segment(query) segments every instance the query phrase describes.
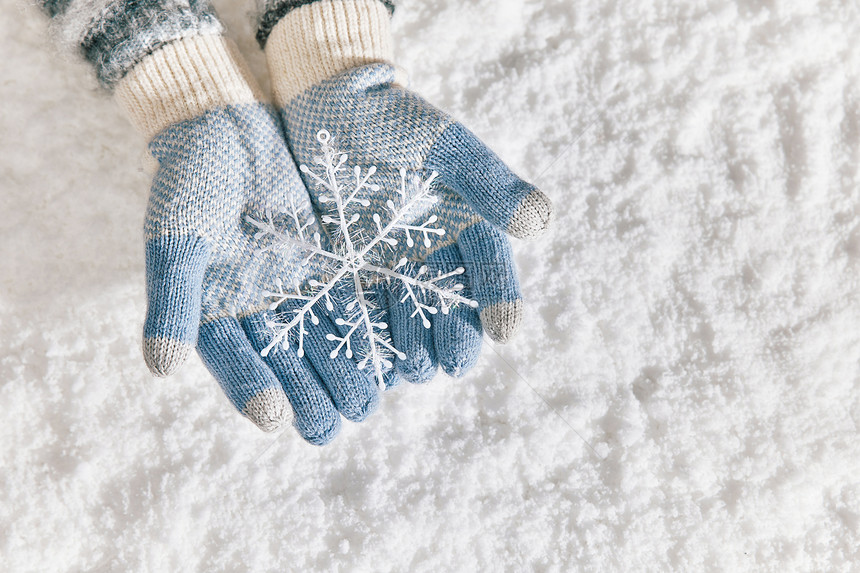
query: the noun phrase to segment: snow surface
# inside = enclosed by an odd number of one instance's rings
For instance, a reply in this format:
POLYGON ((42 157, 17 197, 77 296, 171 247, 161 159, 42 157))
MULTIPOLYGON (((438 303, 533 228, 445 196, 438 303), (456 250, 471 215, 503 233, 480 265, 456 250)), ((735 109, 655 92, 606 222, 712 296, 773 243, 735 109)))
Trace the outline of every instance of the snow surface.
MULTIPOLYGON (((141 229, 149 179, 140 165, 144 146, 80 61, 55 55, 46 42, 48 25, 32 8, 0 4, 0 338, 0 570, 13 571, 850 571, 860 564, 860 299, 860 10, 854 0, 605 0, 403 0, 394 21, 399 57, 417 91, 458 117, 554 199, 558 216, 553 230, 538 242, 514 244, 531 310, 519 337, 503 348, 488 343, 477 369, 463 380, 440 378, 423 387, 401 387, 386 394, 379 412, 364 424, 348 424, 334 444, 321 449, 305 443, 292 431, 266 436, 235 413, 197 358, 167 381, 150 377, 140 355, 144 286, 141 229)), ((266 68, 252 41, 244 3, 216 3, 256 72, 266 68)))

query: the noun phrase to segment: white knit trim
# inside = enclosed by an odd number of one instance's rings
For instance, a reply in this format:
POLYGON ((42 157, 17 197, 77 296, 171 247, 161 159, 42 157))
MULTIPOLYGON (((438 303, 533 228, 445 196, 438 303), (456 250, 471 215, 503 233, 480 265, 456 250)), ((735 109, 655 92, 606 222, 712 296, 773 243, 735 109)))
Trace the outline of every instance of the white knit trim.
POLYGON ((279 106, 283 106, 306 89, 346 70, 373 63, 391 63, 393 59, 389 14, 384 4, 376 0, 321 0, 300 7, 286 14, 273 29, 267 41, 265 51, 270 72, 274 99, 279 106))
POLYGON ((133 124, 149 139, 170 125, 199 116, 208 110, 228 105, 257 102, 263 100, 261 91, 233 43, 220 36, 202 35, 183 39, 170 43, 145 58, 122 79, 115 90, 115 98, 133 124))

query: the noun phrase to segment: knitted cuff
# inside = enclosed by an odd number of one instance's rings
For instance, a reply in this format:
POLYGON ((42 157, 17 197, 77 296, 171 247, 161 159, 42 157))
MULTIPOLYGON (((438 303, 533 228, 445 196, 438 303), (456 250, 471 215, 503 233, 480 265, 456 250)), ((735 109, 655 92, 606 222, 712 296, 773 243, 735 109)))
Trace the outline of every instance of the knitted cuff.
POLYGON ((207 0, 37 0, 44 11, 52 17, 65 44, 82 53, 87 60, 92 63, 102 85, 110 89, 132 68, 147 56, 165 45, 178 39, 195 35, 219 35, 223 30, 214 11, 207 0))
POLYGON ((258 102, 262 99, 261 91, 232 43, 219 36, 204 35, 191 37, 170 43, 149 55, 127 73, 117 86, 114 95, 119 104, 135 127, 150 139, 170 125, 202 115, 206 111, 227 105, 258 102))
POLYGON ((393 59, 389 16, 386 6, 378 0, 319 0, 295 9, 282 18, 273 29, 265 48, 275 102, 281 107, 306 89, 346 70, 374 63, 391 63, 393 59))
MULTIPOLYGON (((283 17, 292 11, 305 5, 311 4, 320 0, 259 0, 261 7, 256 38, 261 48, 265 48, 268 39, 273 29, 283 17)), ((378 0, 385 6, 389 13, 389 15, 393 15, 395 9, 394 0, 378 0)))

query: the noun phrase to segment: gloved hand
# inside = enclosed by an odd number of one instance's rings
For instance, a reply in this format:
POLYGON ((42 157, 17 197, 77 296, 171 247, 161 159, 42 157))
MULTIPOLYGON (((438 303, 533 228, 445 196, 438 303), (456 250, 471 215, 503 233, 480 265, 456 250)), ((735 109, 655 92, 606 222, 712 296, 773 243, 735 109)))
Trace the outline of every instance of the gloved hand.
MULTIPOLYGON (((387 295, 393 343, 403 354, 395 361, 398 372, 413 383, 430 380, 440 365, 449 375, 463 375, 478 359, 482 328, 496 341, 507 342, 521 322, 524 308, 509 242, 504 233, 525 239, 544 231, 551 218, 551 204, 544 194, 515 175, 470 131, 398 84, 391 56, 389 18, 385 4, 379 0, 319 0, 311 3, 299 2, 269 30, 262 27, 258 37, 264 44, 276 102, 281 108, 289 146, 297 163, 311 165, 319 152, 318 131, 330 131, 337 150, 347 155, 351 164, 377 167, 372 183, 379 185, 379 192, 365 208, 361 220, 366 225, 399 190, 402 169, 426 176, 438 171, 438 203, 412 213, 416 226, 434 215, 446 234, 428 247, 420 240, 411 245, 402 240, 382 254, 393 262, 403 257, 417 265, 426 265, 434 275, 465 267, 465 294, 478 302, 477 310, 461 303, 447 314, 439 312, 419 320, 414 316, 415 306, 393 287, 387 295)), ((304 177, 318 213, 327 211, 319 200, 325 190, 307 173, 304 177)), ((339 229, 323 225, 331 235, 339 229)), ((372 226, 364 230, 372 235, 372 226)))
MULTIPOLYGON (((264 431, 276 430, 289 416, 291 403, 298 432, 311 443, 323 444, 331 440, 340 428, 340 414, 359 422, 375 409, 379 399, 376 385, 344 355, 331 359, 326 334, 337 331, 332 318, 318 311, 319 324, 305 332, 303 348, 277 346, 263 358, 261 351, 272 339, 269 304, 264 291, 279 282, 302 285, 320 276, 321 269, 303 264, 304 253, 292 248, 263 249, 255 237, 258 231, 249 221, 298 214, 305 222, 312 214, 307 192, 286 147, 275 109, 260 102, 259 91, 229 44, 221 36, 194 36, 169 43, 133 67, 116 88, 116 97, 134 124, 151 139, 149 147, 158 164, 151 191, 145 224, 148 307, 144 333, 144 354, 151 371, 164 377, 177 370, 194 346, 235 407, 264 431)), ((304 241, 317 229, 314 221, 304 229, 282 226, 304 241)))

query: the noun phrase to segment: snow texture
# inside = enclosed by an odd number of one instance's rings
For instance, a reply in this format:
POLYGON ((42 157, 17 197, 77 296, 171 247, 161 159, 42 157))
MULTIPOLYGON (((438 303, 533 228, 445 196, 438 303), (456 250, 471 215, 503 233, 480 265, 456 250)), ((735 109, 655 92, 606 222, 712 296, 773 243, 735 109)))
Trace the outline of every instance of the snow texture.
MULTIPOLYGON (((151 378, 139 353, 144 304, 142 225, 149 180, 141 166, 143 144, 83 64, 50 51, 46 23, 34 9, 0 4, 0 336, 0 553, 3 571, 851 571, 860 563, 860 288, 860 10, 854 0, 604 0, 403 0, 394 21, 399 64, 411 72, 412 88, 468 125, 521 174, 549 193, 558 211, 554 228, 537 242, 514 244, 529 309, 520 335, 504 348, 487 342, 479 365, 466 377, 387 391, 379 411, 363 424, 348 424, 331 446, 311 447, 291 430, 267 436, 236 414, 197 358, 168 381, 151 378)), ((242 4, 216 3, 257 73, 265 70, 242 4)))

